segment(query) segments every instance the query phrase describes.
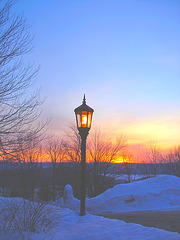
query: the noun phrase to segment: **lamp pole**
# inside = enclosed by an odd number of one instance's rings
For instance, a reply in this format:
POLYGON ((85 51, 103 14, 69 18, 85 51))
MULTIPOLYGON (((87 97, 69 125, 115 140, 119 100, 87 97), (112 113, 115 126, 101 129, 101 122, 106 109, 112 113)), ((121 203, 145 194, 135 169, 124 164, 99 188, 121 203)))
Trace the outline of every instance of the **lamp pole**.
POLYGON ((86 104, 85 94, 84 97, 82 104, 74 110, 76 115, 77 128, 78 128, 80 136, 81 136, 81 189, 80 208, 80 216, 84 216, 85 214, 85 199, 86 181, 86 142, 87 136, 91 126, 92 119, 92 115, 94 111, 92 108, 87 105, 86 104))
POLYGON ((85 195, 86 179, 86 141, 87 135, 84 134, 84 136, 82 133, 81 138, 81 194, 80 211, 80 216, 86 215, 85 214, 85 195))

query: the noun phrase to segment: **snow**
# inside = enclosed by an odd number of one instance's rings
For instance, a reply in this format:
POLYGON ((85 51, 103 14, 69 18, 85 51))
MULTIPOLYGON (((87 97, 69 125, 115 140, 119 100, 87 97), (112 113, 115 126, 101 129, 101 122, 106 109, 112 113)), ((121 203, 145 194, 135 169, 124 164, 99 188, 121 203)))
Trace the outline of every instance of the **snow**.
MULTIPOLYGON (((160 175, 156 177, 124 184, 119 184, 108 190, 96 197, 86 199, 86 210, 91 213, 98 213, 111 212, 113 213, 135 211, 154 210, 180 209, 180 178, 175 176, 165 175, 160 175)), ((79 209, 80 201, 72 196, 71 197, 71 201, 64 202, 63 199, 59 199, 55 204, 57 206, 66 207, 75 210, 79 209)))
MULTIPOLYGON (((108 219, 98 216, 87 214, 81 218, 77 212, 67 209, 62 209, 55 207, 59 215, 59 223, 57 227, 56 227, 51 235, 49 235, 47 239, 52 240, 113 240, 157 240, 180 240, 180 234, 159 229, 146 227, 137 224, 129 223, 125 223, 124 221, 108 219)), ((47 234, 42 233, 40 234, 34 234, 31 236, 31 240, 40 240, 44 238, 47 234)))
POLYGON ((102 212, 123 212, 132 211, 153 210, 173 208, 180 208, 180 178, 174 176, 164 175, 160 175, 155 178, 149 178, 145 180, 138 181, 127 184, 119 184, 96 197, 91 199, 88 199, 87 204, 87 208, 89 211, 102 212))
MULTIPOLYGON (((120 183, 124 182, 128 182, 128 175, 126 174, 107 174, 107 176, 114 178, 117 183, 120 182, 120 183)), ((139 180, 144 178, 146 176, 143 174, 131 174, 130 177, 131 181, 139 180)))
MULTIPOLYGON (((82 217, 79 216, 77 212, 74 212, 70 210, 64 210, 60 218, 60 223, 57 230, 52 239, 55 240, 64 240, 64 239, 68 240, 72 239, 83 240, 90 240, 94 239, 103 240, 118 240, 116 239, 123 240, 145 240, 143 239, 150 240, 157 240, 165 239, 167 240, 172 239, 176 240, 180 239, 180 235, 178 233, 166 232, 168 231, 152 228, 144 227, 138 224, 126 223, 122 221, 116 220, 108 219, 101 217, 88 214, 82 217)), ((38 238, 34 238, 33 240, 38 240, 38 238)))
MULTIPOLYGON (((65 189, 65 196, 53 204, 47 206, 52 212, 56 212, 58 224, 54 227, 53 232, 49 232, 49 234, 41 232, 32 234, 30 240, 40 240, 45 238, 51 240, 105 240, 162 240, 180 240, 180 234, 150 227, 145 227, 138 224, 130 223, 126 223, 120 220, 110 219, 105 218, 88 213, 84 216, 79 216, 79 200, 73 197, 73 192, 72 188, 69 184, 65 189), (61 208, 63 207, 68 207, 76 210, 75 211, 67 208, 61 208)), ((126 184, 120 184, 98 196, 94 198, 87 199, 86 204, 88 211, 103 212, 109 211, 110 212, 120 212, 140 210, 146 209, 150 210, 157 209, 165 210, 170 209, 180 209, 180 178, 173 176, 164 175, 148 179, 126 184)), ((1 232, 0 239, 4 239, 2 233, 1 232)), ((16 201, 22 201, 19 197, 16 201)), ((2 201, 6 201, 4 197, 2 201)), ((7 201, 11 201, 11 199, 7 199, 7 201)), ((10 240, 14 238, 6 238, 10 240)))

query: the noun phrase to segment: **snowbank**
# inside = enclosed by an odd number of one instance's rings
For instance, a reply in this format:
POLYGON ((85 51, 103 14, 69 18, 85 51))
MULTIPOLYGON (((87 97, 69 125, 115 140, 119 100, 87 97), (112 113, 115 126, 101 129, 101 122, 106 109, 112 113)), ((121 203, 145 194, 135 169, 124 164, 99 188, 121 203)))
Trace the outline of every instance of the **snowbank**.
POLYGON ((92 212, 120 212, 133 211, 150 210, 154 210, 172 208, 180 208, 180 178, 175 176, 165 175, 161 175, 154 178, 151 178, 126 184, 119 184, 103 193, 95 198, 87 199, 87 209, 92 212))
MULTIPOLYGON (((119 184, 103 193, 95 198, 86 198, 86 210, 92 213, 115 212, 115 213, 120 212, 137 211, 148 210, 173 209, 177 208, 180 209, 180 178, 175 176, 165 175, 160 175, 156 177, 125 184, 119 184)), ((79 201, 73 197, 73 193, 71 193, 70 201, 64 202, 62 198, 54 204, 57 206, 66 207, 75 210, 79 210, 79 201)))

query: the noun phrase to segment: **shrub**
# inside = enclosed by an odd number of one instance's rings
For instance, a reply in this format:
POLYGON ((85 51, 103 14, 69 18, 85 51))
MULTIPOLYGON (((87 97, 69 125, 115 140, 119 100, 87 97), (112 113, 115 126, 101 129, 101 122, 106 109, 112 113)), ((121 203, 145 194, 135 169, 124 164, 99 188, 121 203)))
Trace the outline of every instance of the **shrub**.
POLYGON ((44 183, 43 183, 39 189, 37 193, 38 196, 41 201, 48 202, 52 199, 52 192, 49 187, 48 184, 44 183))
MULTIPOLYGON (((57 224, 57 216, 55 212, 44 203, 39 203, 33 202, 23 199, 18 198, 12 199, 1 200, 0 223, 0 231, 1 235, 8 237, 10 233, 16 239, 27 239, 29 240, 32 233, 37 233, 42 232, 51 234, 53 229, 57 224), (29 238, 25 238, 26 235, 29 238)), ((6 238, 11 240, 12 238, 6 238)), ((6 239, 5 237, 2 239, 6 239)))

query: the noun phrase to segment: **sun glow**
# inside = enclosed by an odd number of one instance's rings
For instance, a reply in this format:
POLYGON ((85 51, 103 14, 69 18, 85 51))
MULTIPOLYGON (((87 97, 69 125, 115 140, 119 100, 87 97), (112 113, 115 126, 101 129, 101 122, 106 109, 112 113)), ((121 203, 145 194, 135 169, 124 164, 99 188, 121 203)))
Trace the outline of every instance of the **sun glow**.
POLYGON ((130 157, 122 156, 118 156, 111 162, 114 163, 118 164, 121 163, 133 163, 132 159, 130 157))

